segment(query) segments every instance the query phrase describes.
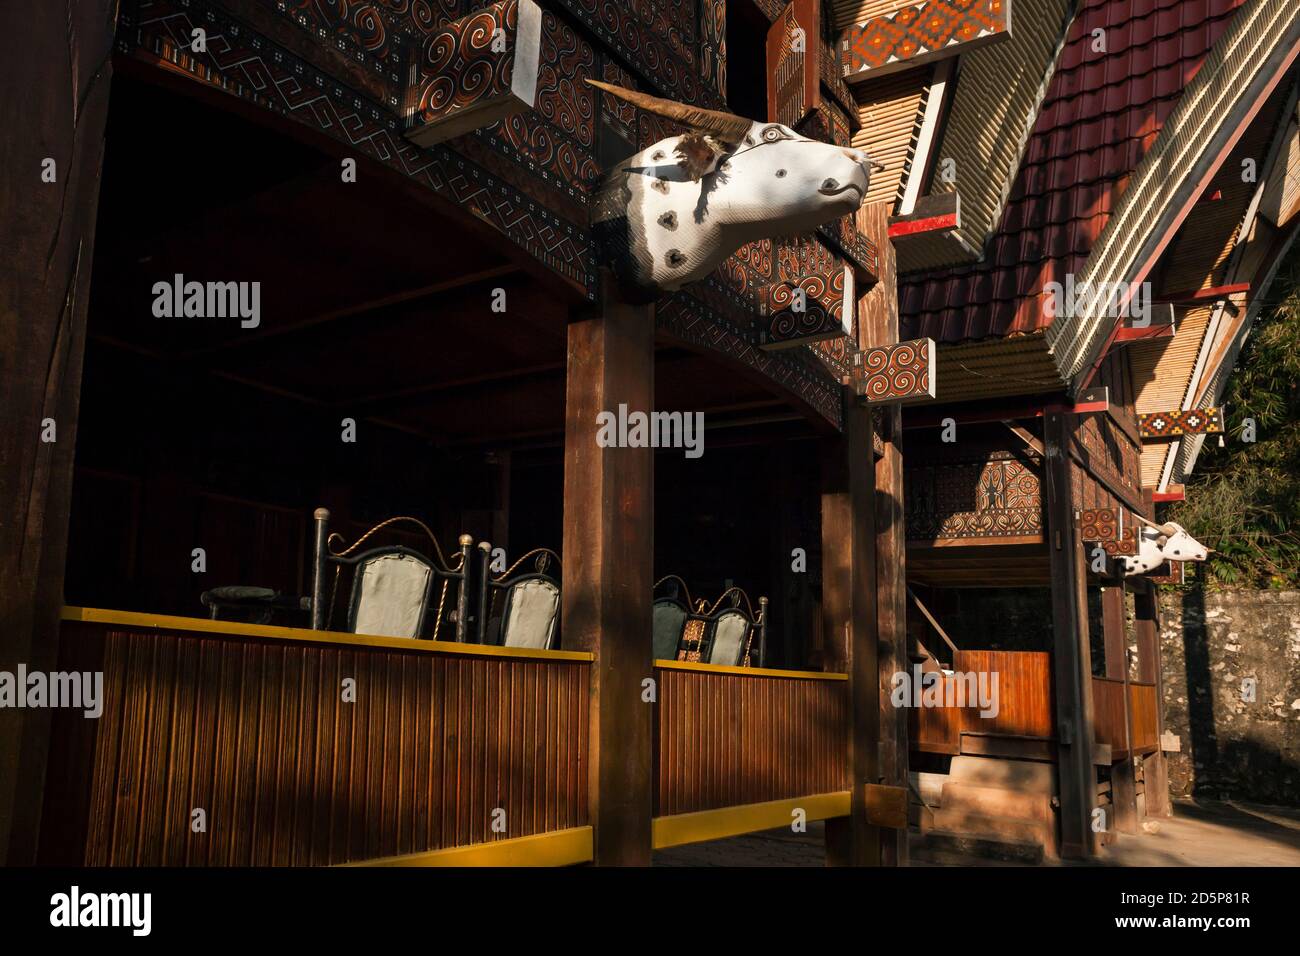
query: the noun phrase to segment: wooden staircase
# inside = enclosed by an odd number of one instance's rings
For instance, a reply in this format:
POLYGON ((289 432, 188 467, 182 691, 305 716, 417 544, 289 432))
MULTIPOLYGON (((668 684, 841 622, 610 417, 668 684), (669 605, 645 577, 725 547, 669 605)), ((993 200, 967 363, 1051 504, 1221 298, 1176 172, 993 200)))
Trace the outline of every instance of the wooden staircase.
MULTIPOLYGON (((918 815, 925 851, 946 858, 956 855, 1029 863, 1057 858, 1055 812, 1052 805, 1058 789, 1053 764, 969 756, 954 756, 948 776, 942 781, 938 806, 928 805, 929 812, 918 815)), ((933 794, 937 782, 930 778, 922 790, 933 794)))

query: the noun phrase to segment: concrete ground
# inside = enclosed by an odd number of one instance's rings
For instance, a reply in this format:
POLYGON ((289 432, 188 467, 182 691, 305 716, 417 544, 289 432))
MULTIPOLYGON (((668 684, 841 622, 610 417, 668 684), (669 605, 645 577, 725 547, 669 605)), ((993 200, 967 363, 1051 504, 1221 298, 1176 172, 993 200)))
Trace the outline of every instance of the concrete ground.
MULTIPOLYGON (((1151 866, 1300 866, 1300 809, 1262 806, 1242 803, 1200 800, 1175 802, 1173 816, 1155 821, 1155 831, 1120 835, 1117 842, 1105 848, 1095 865, 1132 867, 1151 866)), ((741 867, 754 866, 820 866, 824 864, 824 833, 822 825, 813 823, 805 834, 794 834, 785 829, 659 851, 654 856, 655 866, 741 867)), ((966 861, 971 865, 1008 865, 975 858, 958 861, 946 855, 942 864, 919 849, 913 853, 913 866, 951 865, 966 861)), ((913 845, 919 844, 919 835, 913 835, 913 845)))

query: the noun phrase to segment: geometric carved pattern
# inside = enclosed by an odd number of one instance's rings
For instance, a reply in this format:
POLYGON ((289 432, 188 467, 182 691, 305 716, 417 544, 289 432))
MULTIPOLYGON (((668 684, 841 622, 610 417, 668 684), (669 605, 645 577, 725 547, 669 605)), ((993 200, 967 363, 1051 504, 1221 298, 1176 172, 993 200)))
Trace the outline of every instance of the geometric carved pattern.
POLYGON ((841 43, 846 75, 871 70, 878 74, 911 67, 950 54, 952 45, 984 42, 1007 34, 1009 27, 1009 5, 1000 0, 927 0, 855 25, 843 31, 841 43))
POLYGON ((1118 514, 1116 509, 1109 508, 1083 509, 1080 514, 1081 540, 1088 542, 1116 541, 1118 535, 1118 514))
POLYGON ((402 120, 383 104, 370 100, 229 18, 218 6, 191 0, 140 0, 136 7, 138 21, 122 16, 117 35, 118 50, 149 62, 158 62, 294 121, 302 123, 411 178, 491 226, 554 271, 583 287, 594 300, 594 247, 585 228, 561 218, 457 152, 440 145, 423 150, 401 138, 402 120), (207 31, 207 52, 193 54, 189 48, 193 28, 199 25, 207 31))
POLYGON ((539 12, 531 0, 502 0, 445 25, 422 45, 418 75, 407 96, 408 137, 423 146, 431 145, 487 125, 508 114, 533 107, 536 93, 539 58, 539 12), (521 18, 533 28, 520 31, 521 4, 528 5, 533 15, 521 18), (514 82, 516 65, 530 65, 532 76, 521 76, 514 82))
POLYGON ((907 539, 911 541, 928 541, 944 538, 1040 536, 1043 532, 1043 509, 1040 478, 1033 468, 1009 452, 993 452, 987 460, 908 465, 905 490, 907 539))
POLYGON ((600 40, 609 45, 632 71, 648 82, 654 94, 687 103, 713 108, 725 106, 721 92, 699 79, 696 58, 696 31, 698 16, 694 0, 555 0, 556 4, 581 22, 600 40))
POLYGON ((762 339, 765 348, 776 348, 845 335, 843 324, 846 270, 842 260, 816 238, 779 239, 775 246, 777 276, 767 288, 767 307, 769 314, 766 332, 762 339))
POLYGON ((767 96, 767 121, 796 127, 809 111, 816 109, 820 103, 819 63, 821 49, 817 0, 792 0, 769 29, 766 42, 767 96))
POLYGON ((920 339, 865 349, 860 356, 860 364, 853 369, 853 383, 856 393, 869 403, 878 404, 923 400, 935 397, 935 348, 932 339, 920 339))
POLYGON ((681 342, 707 348, 729 358, 733 362, 753 369, 779 385, 837 429, 843 424, 839 381, 829 377, 806 349, 770 350, 760 348, 751 341, 746 329, 748 323, 745 311, 720 300, 721 286, 715 276, 696 284, 692 290, 670 293, 658 299, 655 309, 656 327, 681 342), (734 314, 735 321, 726 317, 734 314))
POLYGON ((1136 522, 1132 522, 1125 525, 1120 540, 1107 540, 1099 542, 1108 556, 1135 556, 1138 552, 1137 533, 1136 522))
POLYGON ((1143 438, 1166 438, 1189 434, 1203 434, 1222 433, 1224 429, 1221 409, 1217 407, 1207 407, 1142 414, 1138 416, 1139 431, 1143 438))

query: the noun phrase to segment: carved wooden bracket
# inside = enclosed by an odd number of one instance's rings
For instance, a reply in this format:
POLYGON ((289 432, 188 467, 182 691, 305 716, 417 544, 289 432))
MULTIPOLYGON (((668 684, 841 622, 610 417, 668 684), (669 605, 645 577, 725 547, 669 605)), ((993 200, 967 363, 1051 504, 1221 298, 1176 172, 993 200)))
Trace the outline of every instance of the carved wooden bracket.
POLYGON ((542 10, 533 0, 501 0, 445 25, 424 47, 425 55, 434 62, 422 63, 423 77, 407 90, 407 138, 418 145, 427 147, 481 128, 535 105, 540 63, 542 10))
POLYGON ((865 349, 859 355, 853 371, 852 381, 856 394, 864 398, 868 404, 882 404, 915 402, 934 398, 936 385, 935 364, 936 350, 933 340, 925 338, 865 349))

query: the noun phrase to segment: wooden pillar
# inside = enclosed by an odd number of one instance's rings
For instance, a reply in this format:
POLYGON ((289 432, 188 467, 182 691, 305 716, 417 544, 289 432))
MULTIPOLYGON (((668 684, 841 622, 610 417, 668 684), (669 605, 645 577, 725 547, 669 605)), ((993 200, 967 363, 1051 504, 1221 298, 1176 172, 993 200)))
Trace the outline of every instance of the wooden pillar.
MULTIPOLYGON (((1157 586, 1147 580, 1144 588, 1135 592, 1135 637, 1138 649, 1138 681, 1155 683, 1157 731, 1158 744, 1164 733, 1163 708, 1164 704, 1157 586)), ((1146 815, 1151 817, 1170 816, 1170 808, 1167 763, 1163 750, 1159 745, 1156 751, 1144 757, 1144 795, 1146 815)))
MULTIPOLYGON (((111 71, 110 60, 117 5, 113 0, 80 0, 68 4, 31 4, 0 33, 0 61, 6 65, 0 101, 5 130, 0 143, 0 315, 0 569, 0 670, 12 671, 21 662, 34 672, 56 668, 83 352, 111 71), (49 422, 53 423, 55 442, 43 441, 49 422)), ((35 863, 50 725, 50 710, 0 708, 0 866, 35 863)))
POLYGON ((1051 573, 1054 638, 1053 668, 1057 729, 1058 774, 1062 857, 1082 858, 1095 854, 1096 840, 1090 825, 1096 798, 1096 775, 1093 763, 1094 736, 1086 588, 1086 566, 1082 542, 1077 532, 1072 491, 1069 446, 1075 427, 1075 415, 1053 411, 1045 416, 1045 490, 1049 556, 1051 573))
POLYGON ((1128 650, 1124 585, 1102 588, 1102 603, 1106 677, 1123 681, 1125 713, 1125 747, 1127 754, 1123 759, 1113 762, 1111 769, 1111 796, 1114 828, 1123 833, 1137 833, 1136 783, 1134 767, 1132 720, 1128 691, 1129 675, 1128 650))
POLYGON ((597 438, 600 412, 653 411, 654 339, 654 306, 633 306, 620 301, 613 281, 605 277, 600 310, 576 315, 568 328, 564 485, 562 646, 595 654, 591 677, 589 778, 590 816, 595 833, 596 865, 649 865, 651 854, 652 780, 652 705, 643 701, 642 680, 652 676, 653 448, 600 447, 597 438))
MULTIPOLYGON (((880 773, 883 784, 908 787, 908 711, 893 707, 889 697, 894 673, 909 672, 905 567, 906 546, 902 412, 899 404, 880 408, 881 437, 885 455, 875 463, 877 615, 878 622, 880 697, 880 773)), ((888 234, 889 204, 875 203, 862 207, 857 217, 857 227, 878 249, 878 281, 858 302, 858 340, 861 348, 893 344, 899 340, 899 325, 895 251, 888 234)), ((906 830, 882 830, 882 863, 904 866, 908 863, 908 835, 906 830)))
POLYGON ((866 819, 865 784, 880 782, 878 749, 880 718, 876 599, 874 477, 871 413, 846 386, 843 390, 844 430, 824 443, 821 504, 822 538, 822 606, 825 647, 824 670, 848 673, 850 708, 849 758, 851 797, 851 815, 826 822, 827 862, 832 865, 879 865, 881 861, 881 832, 866 819))

